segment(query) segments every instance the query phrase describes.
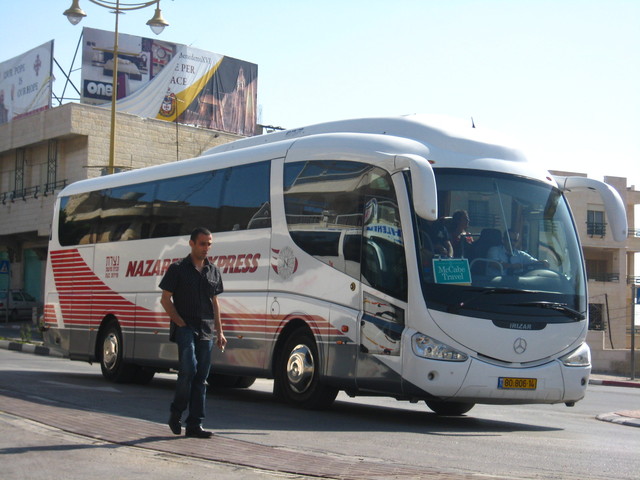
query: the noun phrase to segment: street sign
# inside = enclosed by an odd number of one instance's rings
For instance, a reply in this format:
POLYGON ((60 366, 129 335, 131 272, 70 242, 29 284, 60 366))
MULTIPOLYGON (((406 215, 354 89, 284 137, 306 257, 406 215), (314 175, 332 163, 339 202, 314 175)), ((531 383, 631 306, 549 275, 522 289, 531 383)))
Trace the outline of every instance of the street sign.
POLYGON ((0 275, 3 274, 9 274, 10 267, 10 263, 9 260, 0 260, 0 275))

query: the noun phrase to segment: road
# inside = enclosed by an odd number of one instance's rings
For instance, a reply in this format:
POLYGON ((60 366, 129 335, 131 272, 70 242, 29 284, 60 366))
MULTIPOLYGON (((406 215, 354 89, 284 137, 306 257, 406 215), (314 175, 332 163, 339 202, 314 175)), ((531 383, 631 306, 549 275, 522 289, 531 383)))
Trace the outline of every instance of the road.
MULTIPOLYGON (((257 452, 264 445, 285 464, 296 460, 296 454, 310 454, 327 460, 342 459, 354 462, 385 463, 410 467, 415 471, 441 472, 444 479, 479 474, 497 477, 532 479, 637 479, 640 468, 640 429, 596 420, 597 414, 640 408, 640 389, 591 385, 586 399, 569 408, 561 405, 507 406, 476 405, 464 418, 441 418, 430 412, 423 403, 411 404, 384 398, 348 398, 341 393, 332 410, 320 412, 298 410, 276 402, 271 395, 271 381, 260 380, 248 390, 212 390, 208 398, 206 426, 214 431, 220 445, 223 440, 241 445, 253 445, 257 452)), ((3 399, 37 399, 42 405, 57 404, 83 412, 88 410, 130 422, 144 421, 170 436, 165 424, 176 378, 170 375, 159 375, 147 386, 109 384, 102 379, 99 366, 30 354, 0 350, 0 412, 3 399)), ((95 469, 104 455, 122 467, 136 470, 138 463, 127 461, 128 454, 160 471, 154 478, 171 478, 172 469, 194 469, 193 478, 200 478, 215 467, 223 469, 221 478, 274 478, 275 472, 251 470, 196 460, 185 463, 185 457, 147 450, 139 454, 139 446, 116 449, 103 448, 67 448, 63 446, 96 442, 83 437, 66 438, 60 430, 22 419, 20 415, 0 415, 0 450, 5 466, 17 463, 33 448, 50 453, 57 451, 51 445, 61 442, 60 451, 91 463, 95 469), (30 445, 23 440, 25 436, 36 443, 30 445)), ((30 466, 47 474, 48 463, 38 462, 30 466)), ((0 471, 0 478, 26 478, 8 476, 0 471)), ((128 478, 130 472, 122 472, 121 478, 128 478)), ((31 474, 30 478, 48 478, 31 474)))

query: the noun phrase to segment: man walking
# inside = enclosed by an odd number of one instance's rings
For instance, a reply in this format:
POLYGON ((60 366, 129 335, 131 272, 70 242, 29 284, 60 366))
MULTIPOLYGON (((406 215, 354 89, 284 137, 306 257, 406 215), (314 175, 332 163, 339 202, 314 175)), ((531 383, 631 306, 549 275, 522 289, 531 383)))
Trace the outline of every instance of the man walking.
POLYGON ((188 407, 189 413, 186 421, 185 436, 208 439, 213 433, 202 429, 202 421, 205 415, 206 383, 210 368, 213 341, 216 331, 217 335, 216 345, 223 351, 227 342, 222 330, 219 305, 217 295, 223 292, 223 284, 218 268, 209 261, 207 256, 212 243, 212 233, 205 228, 198 227, 191 234, 189 243, 191 251, 188 256, 170 266, 158 286, 162 289, 161 304, 171 319, 170 338, 177 343, 179 356, 179 370, 174 399, 170 408, 171 412, 168 424, 174 434, 181 434, 181 415, 188 407))

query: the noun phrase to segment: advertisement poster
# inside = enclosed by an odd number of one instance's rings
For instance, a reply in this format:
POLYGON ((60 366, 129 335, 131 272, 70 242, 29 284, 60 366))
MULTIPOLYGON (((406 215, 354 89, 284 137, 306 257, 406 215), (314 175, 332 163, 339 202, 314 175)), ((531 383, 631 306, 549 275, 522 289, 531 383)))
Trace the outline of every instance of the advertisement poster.
POLYGON ((53 40, 16 57, 0 63, 0 124, 8 122, 51 107, 53 40))
MULTIPOLYGON (((145 117, 180 123, 249 136, 255 133, 257 109, 257 65, 218 54, 182 45, 146 38, 120 34, 118 42, 118 67, 117 71, 118 97, 116 105, 117 110, 145 117)), ((109 107, 112 95, 113 75, 113 32, 83 28, 82 76, 82 102, 109 107)))

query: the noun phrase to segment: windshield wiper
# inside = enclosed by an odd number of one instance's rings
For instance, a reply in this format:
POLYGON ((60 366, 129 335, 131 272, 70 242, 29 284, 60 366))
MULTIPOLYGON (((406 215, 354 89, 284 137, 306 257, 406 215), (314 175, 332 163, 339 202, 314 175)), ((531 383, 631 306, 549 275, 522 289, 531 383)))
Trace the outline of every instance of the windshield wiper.
POLYGON ((468 307, 469 304, 475 302, 479 298, 489 294, 493 294, 497 293, 502 294, 529 293, 534 293, 530 291, 510 288, 493 287, 493 288, 484 289, 476 295, 472 296, 466 300, 465 300, 455 305, 448 306, 447 313, 456 313, 463 308, 468 307))
POLYGON ((513 304, 513 306, 534 307, 546 309, 550 309, 558 311, 564 314, 568 317, 578 321, 584 320, 586 317, 583 313, 569 307, 564 303, 553 302, 545 301, 539 301, 537 302, 528 302, 516 304, 513 304))

